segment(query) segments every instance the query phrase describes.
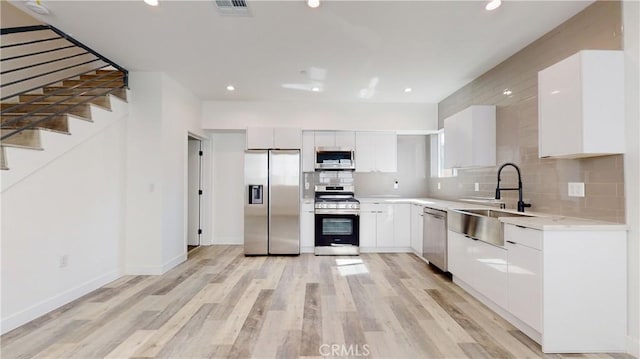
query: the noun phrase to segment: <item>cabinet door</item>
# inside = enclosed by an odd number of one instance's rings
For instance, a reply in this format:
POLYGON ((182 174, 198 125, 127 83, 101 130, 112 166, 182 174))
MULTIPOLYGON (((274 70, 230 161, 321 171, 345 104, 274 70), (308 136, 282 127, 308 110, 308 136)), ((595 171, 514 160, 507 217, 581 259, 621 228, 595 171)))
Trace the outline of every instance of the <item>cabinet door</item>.
POLYGON ((413 204, 411 207, 411 247, 417 255, 422 256, 423 238, 423 212, 424 208, 422 206, 413 204))
POLYGON ((353 149, 355 148, 355 132, 351 131, 336 131, 335 134, 335 146, 340 147, 345 147, 353 149))
POLYGON ((453 231, 448 231, 448 270, 456 277, 469 285, 473 286, 474 271, 473 264, 475 256, 474 253, 474 241, 465 237, 461 234, 453 231))
POLYGON ((315 142, 314 133, 311 131, 304 131, 302 134, 302 172, 311 172, 315 171, 315 142))
POLYGON ((376 140, 375 133, 369 132, 356 132, 356 145, 355 158, 356 172, 372 172, 376 170, 376 140))
POLYGON ((389 248, 394 247, 394 204, 378 204, 377 207, 376 236, 376 246, 378 247, 389 248))
POLYGON ((393 212, 394 218, 394 247, 399 248, 409 248, 411 245, 411 204, 394 204, 393 212))
POLYGON ((472 146, 470 135, 471 124, 467 123, 465 120, 471 112, 470 110, 464 110, 444 120, 445 161, 445 168, 458 168, 463 167, 469 162, 468 158, 471 151, 471 144, 472 146))
POLYGON ((507 242, 506 245, 508 252, 508 309, 510 313, 539 332, 541 331, 542 303, 541 251, 520 244, 507 242))
POLYGON ((335 132, 333 131, 315 131, 315 147, 332 147, 336 146, 335 141, 335 132))
POLYGON ((582 74, 580 67, 580 56, 572 56, 550 67, 539 72, 538 77, 539 89, 538 103, 539 117, 539 157, 555 156, 581 152, 582 140, 582 98, 581 94, 582 74))
POLYGON ((298 128, 275 128, 273 132, 273 148, 282 149, 301 149, 301 130, 298 128))
POLYGON ((274 142, 274 128, 248 128, 246 134, 246 139, 247 149, 268 149, 273 148, 274 142))
POLYGON ((485 243, 481 241, 474 241, 476 247, 474 288, 501 307, 507 309, 508 305, 507 292, 508 281, 507 270, 507 250, 502 248, 485 243))
POLYGON ((303 203, 301 206, 301 248, 310 248, 314 247, 315 241, 315 226, 314 207, 313 203, 303 203))
POLYGON ((397 172, 397 135, 394 133, 378 133, 376 136, 376 141, 375 145, 376 153, 375 159, 377 171, 384 172, 393 173, 397 172))
POLYGON ((365 248, 376 248, 377 215, 377 211, 373 209, 374 205, 368 204, 362 204, 360 214, 360 226, 359 239, 360 247, 365 248))

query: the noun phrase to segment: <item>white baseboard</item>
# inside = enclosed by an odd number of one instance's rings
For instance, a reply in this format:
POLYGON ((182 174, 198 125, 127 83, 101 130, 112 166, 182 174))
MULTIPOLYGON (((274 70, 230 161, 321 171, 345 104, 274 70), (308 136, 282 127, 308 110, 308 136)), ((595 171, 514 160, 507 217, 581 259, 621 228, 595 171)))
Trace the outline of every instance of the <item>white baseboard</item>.
POLYGON ((411 253, 414 251, 410 248, 398 247, 360 247, 360 252, 363 253, 411 253))
POLYGON ((315 248, 313 247, 301 247, 300 252, 301 253, 314 253, 315 248))
POLYGON ((90 280, 75 287, 53 296, 27 308, 17 313, 8 316, 2 319, 0 325, 0 333, 5 333, 29 322, 70 302, 100 287, 117 279, 122 276, 115 270, 90 280))
POLYGON ((162 274, 162 266, 126 266, 125 269, 125 275, 158 275, 162 274))
POLYGON ((212 245, 243 245, 244 243, 244 238, 239 236, 214 236, 212 245))
POLYGON ((635 357, 636 358, 640 358, 640 340, 637 338, 633 338, 635 337, 628 336, 627 339, 627 353, 635 357))
POLYGON ((175 257, 164 264, 161 269, 163 274, 164 273, 165 273, 171 269, 185 261, 186 261, 187 257, 187 253, 183 253, 175 257))

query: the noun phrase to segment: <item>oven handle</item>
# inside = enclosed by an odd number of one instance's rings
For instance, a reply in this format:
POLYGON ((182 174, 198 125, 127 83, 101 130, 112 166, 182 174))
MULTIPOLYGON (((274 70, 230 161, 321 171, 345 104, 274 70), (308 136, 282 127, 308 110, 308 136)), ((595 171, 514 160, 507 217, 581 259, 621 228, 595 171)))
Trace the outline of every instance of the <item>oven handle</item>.
POLYGON ((354 215, 359 216, 360 211, 356 209, 315 209, 315 214, 326 215, 354 215))

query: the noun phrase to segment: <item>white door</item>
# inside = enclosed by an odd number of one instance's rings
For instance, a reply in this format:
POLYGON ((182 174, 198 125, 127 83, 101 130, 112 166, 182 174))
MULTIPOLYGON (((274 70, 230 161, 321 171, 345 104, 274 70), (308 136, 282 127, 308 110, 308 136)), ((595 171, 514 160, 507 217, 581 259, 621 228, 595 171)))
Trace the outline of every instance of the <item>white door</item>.
POLYGON ((188 222, 187 245, 192 246, 198 246, 200 243, 200 226, 201 172, 201 158, 200 154, 201 148, 201 141, 191 137, 188 138, 188 177, 187 181, 188 193, 188 222))

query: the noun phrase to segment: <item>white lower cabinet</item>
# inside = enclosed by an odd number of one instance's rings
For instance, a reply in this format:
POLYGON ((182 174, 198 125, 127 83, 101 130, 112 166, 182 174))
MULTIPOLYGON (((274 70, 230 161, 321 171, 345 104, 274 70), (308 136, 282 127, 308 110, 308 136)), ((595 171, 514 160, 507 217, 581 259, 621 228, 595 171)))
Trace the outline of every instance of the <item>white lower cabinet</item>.
POLYGON ((307 251, 315 246, 315 223, 314 204, 312 200, 309 204, 304 202, 301 205, 300 235, 301 241, 300 245, 301 249, 307 251))
POLYGON ((411 204, 394 204, 394 241, 393 246, 401 248, 409 248, 411 245, 411 204))
POLYGON ((474 286, 474 272, 473 267, 475 263, 475 249, 474 241, 457 232, 448 231, 448 269, 457 279, 461 280, 470 286, 474 286))
POLYGON ((416 204, 411 204, 411 224, 410 222, 411 229, 411 241, 410 245, 415 254, 422 256, 423 246, 423 215, 424 207, 416 204))
POLYGON ((599 228, 594 230, 566 228, 542 230, 504 223, 505 247, 500 247, 466 237, 456 232, 448 231, 448 267, 455 281, 501 315, 534 340, 541 344, 543 353, 579 353, 624 351, 626 343, 626 247, 627 237, 626 230, 618 228, 609 229, 599 228))
POLYGON ((521 244, 514 239, 506 243, 508 254, 508 303, 507 307, 510 313, 523 322, 539 332, 541 331, 542 307, 541 269, 542 257, 541 251, 521 244))
POLYGON ((377 205, 373 204, 361 203, 360 212, 360 220, 359 227, 360 225, 359 238, 360 248, 376 248, 377 219, 377 215, 378 209, 377 205))
POLYGON ((410 204, 368 203, 361 203, 360 212, 360 247, 369 250, 395 251, 406 250, 410 245, 410 204))
POLYGON ((474 251, 476 263, 473 267, 475 279, 474 282, 474 287, 485 296, 498 305, 503 308, 507 308, 508 297, 507 286, 508 281, 507 266, 507 250, 478 240, 474 240, 475 244, 474 251))
POLYGON ((448 231, 448 269, 455 277, 474 289, 501 307, 507 308, 507 251, 503 248, 499 247, 466 237, 460 233, 448 231))
POLYGON ((376 231, 376 247, 384 247, 386 248, 395 246, 394 245, 395 240, 394 235, 394 206, 391 204, 377 204, 376 231))

